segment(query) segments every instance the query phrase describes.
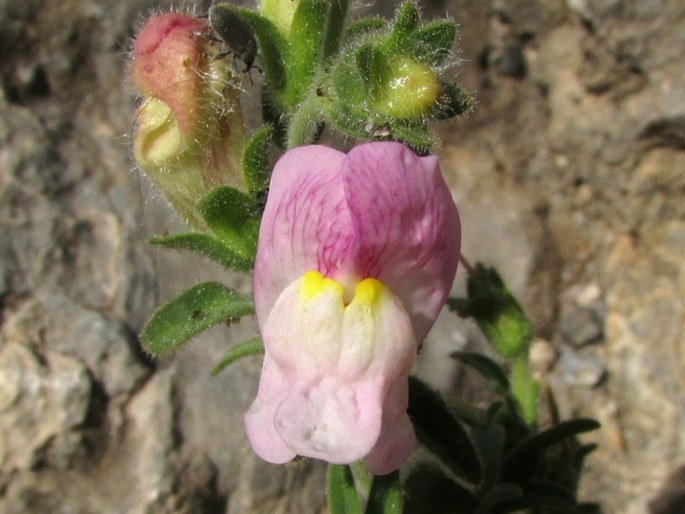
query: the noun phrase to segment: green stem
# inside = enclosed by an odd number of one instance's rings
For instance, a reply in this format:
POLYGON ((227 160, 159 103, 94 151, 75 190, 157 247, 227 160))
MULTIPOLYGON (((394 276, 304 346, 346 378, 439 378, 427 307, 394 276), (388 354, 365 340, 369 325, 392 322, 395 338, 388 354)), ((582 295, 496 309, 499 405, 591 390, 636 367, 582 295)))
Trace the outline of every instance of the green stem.
POLYGON ((527 356, 522 356, 513 361, 511 372, 511 387, 512 393, 519 405, 525 421, 530 425, 534 425, 537 421, 537 406, 538 400, 539 384, 531 375, 528 365, 527 356))

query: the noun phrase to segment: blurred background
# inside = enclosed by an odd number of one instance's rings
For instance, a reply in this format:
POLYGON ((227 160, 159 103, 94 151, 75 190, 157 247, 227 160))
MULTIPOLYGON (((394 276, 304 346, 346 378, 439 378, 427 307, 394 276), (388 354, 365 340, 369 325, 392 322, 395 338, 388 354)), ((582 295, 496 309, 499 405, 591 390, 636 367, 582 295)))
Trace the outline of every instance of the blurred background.
MULTIPOLYGON (((216 328, 171 357, 152 361, 141 353, 135 337, 155 306, 199 280, 219 280, 249 292, 249 278, 231 275, 196 257, 152 249, 145 241, 153 234, 182 229, 181 224, 131 163, 129 144, 136 95, 125 78, 131 37, 148 14, 180 5, 140 0, 0 0, 0 512, 10 514, 325 513, 324 466, 310 461, 278 468, 258 461, 244 441, 241 416, 256 390, 260 359, 248 359, 211 378, 210 370, 228 346, 255 334, 254 321, 216 328)), ((600 502, 606 514, 682 514, 685 510, 685 278, 685 4, 681 0, 426 0, 420 2, 426 19, 447 14, 459 21, 460 33, 455 67, 448 69, 479 102, 473 115, 439 126, 441 164, 461 210, 465 257, 499 269, 536 324, 534 356, 539 376, 556 398, 562 416, 596 416, 603 428, 585 439, 601 445, 587 462, 580 498, 600 502)), ((421 353, 416 371, 444 392, 469 401, 482 402, 484 384, 446 357, 451 351, 484 349, 475 326, 444 312, 421 353)), ((380 2, 378 8, 390 17, 397 2, 380 2)), ((462 293, 465 274, 461 269, 453 292, 462 293)), ((208 9, 206 3, 187 7, 199 15, 208 9)))

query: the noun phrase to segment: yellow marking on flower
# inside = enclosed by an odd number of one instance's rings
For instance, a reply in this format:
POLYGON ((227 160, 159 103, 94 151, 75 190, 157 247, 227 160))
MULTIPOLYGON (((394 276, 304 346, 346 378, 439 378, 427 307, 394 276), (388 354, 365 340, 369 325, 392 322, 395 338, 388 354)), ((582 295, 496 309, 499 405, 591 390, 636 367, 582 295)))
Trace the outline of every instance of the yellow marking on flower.
POLYGON ((350 305, 355 304, 361 304, 370 307, 374 307, 379 300, 385 289, 385 288, 381 282, 372 278, 367 278, 358 283, 355 290, 355 295, 350 305))
POLYGON ((303 276, 300 285, 299 294, 300 298, 305 301, 310 301, 322 293, 329 291, 334 291, 340 298, 342 300, 344 290, 342 285, 336 281, 325 277, 320 272, 313 270, 309 270, 303 276))

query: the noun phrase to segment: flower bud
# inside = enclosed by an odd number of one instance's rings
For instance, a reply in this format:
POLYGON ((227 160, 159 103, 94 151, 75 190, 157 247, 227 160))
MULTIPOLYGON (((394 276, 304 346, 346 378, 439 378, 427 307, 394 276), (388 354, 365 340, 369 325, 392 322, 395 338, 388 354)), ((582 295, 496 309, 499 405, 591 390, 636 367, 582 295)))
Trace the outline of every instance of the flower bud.
POLYGON ((389 63, 387 76, 380 85, 374 107, 379 113, 399 119, 410 119, 423 117, 431 114, 441 92, 441 86, 434 71, 427 65, 416 61, 406 56, 398 56, 389 63))
POLYGON ((223 185, 239 186, 240 164, 244 143, 244 138, 237 86, 230 57, 221 55, 221 48, 209 38, 209 28, 206 21, 177 13, 168 13, 151 17, 137 35, 133 48, 131 80, 143 98, 136 115, 133 139, 134 158, 140 167, 186 221, 201 229, 203 224, 195 209, 196 203, 213 189, 223 185))

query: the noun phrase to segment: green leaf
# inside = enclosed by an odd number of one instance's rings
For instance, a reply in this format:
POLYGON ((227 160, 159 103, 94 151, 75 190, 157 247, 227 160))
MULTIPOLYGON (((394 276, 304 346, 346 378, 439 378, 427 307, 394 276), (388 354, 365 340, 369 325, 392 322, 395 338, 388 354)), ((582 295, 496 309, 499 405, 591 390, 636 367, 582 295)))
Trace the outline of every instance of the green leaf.
POLYGON ((413 49, 412 54, 415 59, 432 67, 439 66, 450 56, 456 35, 457 29, 456 23, 453 20, 446 19, 428 23, 416 31, 413 36, 413 49))
POLYGON ((361 514, 360 501, 356 490, 352 473, 348 465, 328 464, 327 485, 328 506, 331 514, 361 514))
POLYGON ((250 9, 240 9, 240 13, 251 26, 257 39, 259 48, 260 64, 264 72, 266 85, 268 89, 274 93, 274 97, 278 99, 285 89, 287 83, 285 61, 288 56, 288 44, 275 25, 268 19, 257 12, 250 9))
POLYGON ((284 98, 284 103, 288 109, 294 109, 304 98, 310 88, 314 76, 322 62, 324 39, 326 32, 327 17, 330 0, 300 0, 293 17, 288 38, 290 46, 290 54, 287 65, 288 82, 284 98))
POLYGON ((472 513, 477 501, 474 491, 454 481, 434 465, 423 463, 412 468, 410 475, 406 479, 405 486, 406 496, 404 513, 409 514, 468 514, 472 513))
POLYGON ((213 190, 204 198, 200 201, 197 208, 210 229, 234 252, 247 260, 252 261, 256 253, 257 240, 260 221, 255 201, 247 195, 231 187, 221 187, 213 190))
POLYGON ((484 377, 490 386, 500 395, 505 395, 509 393, 510 389, 510 383, 504 372, 501 368, 495 361, 484 355, 470 352, 453 352, 450 356, 475 370, 484 377))
POLYGON ((480 460, 473 443, 465 429, 452 413, 439 395, 415 377, 410 377, 409 384, 409 400, 408 413, 413 424, 418 440, 457 476, 470 483, 477 483, 481 480, 482 472, 480 460))
POLYGON ((540 433, 529 436, 518 442, 507 455, 502 467, 502 475, 508 477, 513 480, 531 477, 534 472, 533 468, 538 461, 543 451, 548 448, 578 434, 598 429, 601 425, 596 420, 587 418, 579 418, 562 422, 540 433))
POLYGON ((419 11, 416 3, 409 1, 404 3, 397 9, 395 17, 394 26, 388 43, 391 50, 403 50, 411 39, 418 26, 420 19, 419 11))
POLYGON ((267 151, 273 137, 274 130, 272 126, 267 124, 262 126, 257 129, 247 143, 242 160, 242 168, 245 181, 248 190, 252 196, 256 199, 268 189, 271 170, 269 163, 267 151))
POLYGON ((402 498, 402 489, 400 480, 399 471, 395 471, 387 475, 381 476, 375 476, 372 483, 365 511, 365 514, 402 514, 403 499, 402 498))
POLYGON ((253 259, 246 258, 241 254, 236 252, 230 247, 226 245, 223 241, 212 235, 198 232, 191 232, 189 233, 176 234, 168 236, 155 236, 150 241, 151 244, 173 249, 185 250, 198 253, 227 268, 235 270, 239 272, 250 272, 253 266, 253 259))
POLYGON ((260 355, 264 353, 264 347, 260 337, 254 337, 231 347, 222 357, 218 363, 212 368, 212 375, 217 375, 223 371, 228 366, 241 358, 256 355, 260 355))
POLYGON ((205 282, 197 285, 185 291, 175 298, 157 309, 145 326, 140 336, 143 347, 150 354, 159 355, 169 353, 175 350, 194 336, 211 327, 230 319, 239 318, 244 315, 253 313, 253 307, 251 299, 221 284, 214 282, 205 282))

